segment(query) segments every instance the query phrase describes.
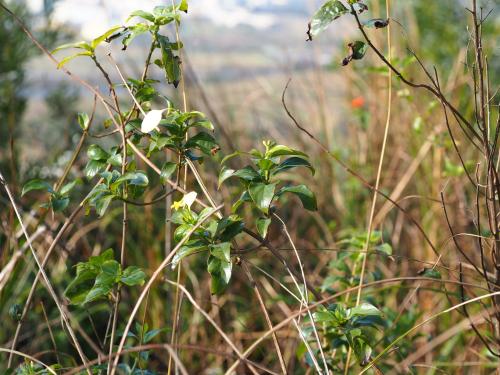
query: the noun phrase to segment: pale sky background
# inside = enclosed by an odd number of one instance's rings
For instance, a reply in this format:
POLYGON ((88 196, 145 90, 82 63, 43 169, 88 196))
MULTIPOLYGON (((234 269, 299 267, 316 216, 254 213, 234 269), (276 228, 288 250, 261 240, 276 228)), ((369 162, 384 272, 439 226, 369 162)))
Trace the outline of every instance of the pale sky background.
MULTIPOLYGON (((113 25, 118 24, 128 16, 130 12, 139 9, 151 9, 156 5, 169 5, 171 0, 62 0, 56 3, 54 15, 55 21, 72 23, 81 29, 82 36, 86 38, 95 37, 113 25)), ((287 4, 291 0, 190 0, 189 5, 189 13, 191 17, 198 17, 202 16, 221 26, 233 27, 239 24, 246 24, 258 28, 265 28, 274 25, 276 14, 261 12, 255 12, 256 8, 264 6, 278 6, 287 4)), ((43 0, 28 0, 29 6, 35 11, 42 10, 43 0)))

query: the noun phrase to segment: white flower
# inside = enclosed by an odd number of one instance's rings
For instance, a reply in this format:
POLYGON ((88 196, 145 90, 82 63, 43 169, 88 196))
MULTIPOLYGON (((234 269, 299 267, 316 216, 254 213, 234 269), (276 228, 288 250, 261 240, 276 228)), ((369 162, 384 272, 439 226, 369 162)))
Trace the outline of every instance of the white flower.
POLYGON ((148 133, 154 130, 154 129, 158 130, 158 125, 162 119, 162 115, 165 110, 165 109, 161 110, 152 110, 146 114, 142 122, 141 127, 141 131, 144 133, 148 133))
POLYGON ((194 202, 196 200, 197 194, 197 193, 193 191, 188 193, 183 197, 183 201, 186 206, 190 208, 191 206, 194 202))
POLYGON ((172 209, 177 210, 184 207, 190 208, 191 206, 195 201, 197 196, 197 192, 192 191, 184 195, 183 198, 179 201, 174 202, 171 207, 172 209))

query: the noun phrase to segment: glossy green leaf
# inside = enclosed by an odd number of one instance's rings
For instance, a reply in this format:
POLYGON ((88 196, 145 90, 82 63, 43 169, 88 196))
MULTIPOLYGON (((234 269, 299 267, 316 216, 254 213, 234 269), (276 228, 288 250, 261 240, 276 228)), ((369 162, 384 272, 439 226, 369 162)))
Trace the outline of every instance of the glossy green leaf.
POLYGON ((80 41, 82 42, 76 42, 64 44, 60 46, 59 46, 51 52, 53 54, 61 50, 66 49, 74 48, 77 49, 84 49, 90 52, 92 51, 92 49, 91 45, 84 41, 80 41))
POLYGON ((77 57, 82 56, 92 56, 93 54, 92 52, 86 51, 87 52, 82 52, 68 56, 59 61, 57 68, 58 69, 65 65, 66 64, 70 61, 77 57))
POLYGON ((59 192, 61 195, 65 195, 69 193, 76 185, 78 185, 82 184, 82 183, 81 179, 75 179, 75 180, 64 185, 63 185, 59 191, 59 192))
POLYGON ((107 160, 110 156, 108 152, 107 152, 98 145, 97 144, 94 144, 90 145, 87 151, 87 155, 89 159, 94 160, 107 160))
POLYGON ((135 10, 137 11, 133 11, 126 20, 126 22, 135 17, 139 17, 154 23, 155 20, 155 16, 151 13, 141 10, 135 10))
POLYGON ((298 150, 293 149, 287 146, 281 145, 275 145, 269 149, 265 154, 266 158, 271 158, 279 156, 300 156, 307 157, 307 154, 304 153, 298 150))
POLYGON ((308 29, 307 33, 308 37, 308 40, 311 40, 327 28, 332 21, 349 12, 349 9, 344 6, 341 1, 335 0, 329 0, 323 4, 321 8, 314 14, 311 20, 308 25, 308 29))
POLYGON ((227 242, 223 242, 223 243, 212 245, 211 244, 209 248, 211 256, 212 256, 226 262, 230 262, 230 256, 231 244, 227 242))
POLYGON ((135 266, 128 266, 123 272, 123 273, 120 278, 120 282, 129 286, 142 285, 143 285, 146 277, 146 275, 139 267, 135 266))
POLYGON ((211 294, 219 294, 223 292, 226 288, 230 280, 232 271, 232 263, 220 259, 216 257, 210 256, 208 262, 207 270, 211 276, 211 294))
POLYGON ((78 118, 78 122, 82 130, 87 130, 90 123, 90 119, 87 113, 78 113, 77 118, 78 118))
POLYGON ((244 180, 249 181, 259 181, 262 179, 258 172, 251 166, 247 166, 241 169, 237 170, 231 169, 223 166, 220 173, 218 181, 218 187, 220 188, 221 184, 226 180, 232 177, 237 177, 244 180))
POLYGON ((91 179, 97 175, 103 168, 105 168, 106 164, 104 161, 98 160, 89 160, 84 169, 84 173, 87 178, 91 179))
POLYGON ((211 155, 219 149, 219 145, 213 136, 205 132, 199 132, 188 140, 185 145, 186 148, 196 148, 208 155, 211 155))
POLYGON ((102 264, 100 273, 96 277, 94 285, 85 298, 83 302, 85 304, 93 301, 100 298, 106 297, 110 293, 112 289, 115 285, 120 279, 121 273, 121 266, 117 261, 113 260, 109 260, 102 264))
POLYGON ((140 171, 137 171, 133 172, 128 172, 123 175, 115 181, 112 185, 113 188, 118 186, 126 182, 130 185, 138 186, 142 186, 143 187, 148 186, 149 182, 149 180, 147 176, 144 172, 140 171))
POLYGON ((123 48, 121 48, 125 50, 136 37, 140 35, 149 31, 149 26, 143 23, 139 23, 128 27, 128 32, 122 40, 123 48))
POLYGON ((257 219, 256 224, 258 233, 262 236, 260 237, 266 238, 269 226, 271 223, 271 218, 263 217, 261 217, 257 219))
POLYGON ((113 195, 106 195, 99 197, 95 202, 95 210, 99 217, 102 217, 106 211, 114 197, 113 195))
POLYGON ((173 162, 167 162, 169 161, 165 162, 161 169, 160 177, 161 183, 166 184, 168 179, 169 179, 176 170, 177 168, 177 164, 173 162))
POLYGON ((249 194, 253 201, 260 210, 267 214, 275 192, 276 183, 271 184, 257 183, 250 183, 248 190, 249 194))
POLYGON ((161 49, 162 63, 165 72, 165 76, 168 82, 169 83, 174 85, 174 87, 177 87, 180 81, 181 75, 180 65, 180 61, 179 57, 174 55, 170 46, 169 40, 164 36, 158 34, 157 38, 160 44, 161 49))
POLYGON ((63 211, 69 204, 69 199, 70 198, 62 196, 64 197, 52 197, 50 202, 52 207, 53 211, 58 212, 63 211))
POLYGON ((303 185, 299 185, 295 186, 288 186, 281 189, 278 194, 280 197, 284 193, 292 193, 298 196, 302 203, 304 207, 308 210, 313 211, 317 210, 317 203, 316 198, 314 194, 307 186, 303 185))
POLYGON ((244 229, 244 224, 241 219, 238 215, 230 215, 229 217, 225 217, 217 221, 216 229, 214 234, 213 232, 213 238, 219 240, 223 242, 229 242, 244 229))
POLYGON ((306 159, 298 157, 292 157, 287 159, 277 166, 272 172, 273 176, 284 171, 298 167, 305 167, 309 169, 313 175, 315 174, 315 170, 310 163, 306 159))
POLYGON ((51 185, 47 182, 41 179, 36 178, 28 181, 25 183, 22 189, 21 196, 23 196, 27 193, 33 190, 45 190, 49 192, 53 192, 51 185))
POLYGON ((187 13, 188 11, 188 1, 186 0, 181 0, 180 4, 178 6, 178 10, 182 11, 187 13))
POLYGON ((347 309, 348 317, 355 317, 376 316, 381 316, 382 314, 380 310, 374 306, 368 303, 363 303, 358 306, 347 309))
POLYGON ((172 269, 175 269, 180 261, 184 258, 192 254, 207 250, 208 248, 206 243, 202 241, 196 240, 195 241, 191 241, 187 243, 178 250, 174 257, 172 261, 172 269))
POLYGON ((101 43, 107 39, 110 36, 115 33, 119 30, 123 28, 123 26, 114 26, 109 29, 104 33, 98 37, 92 40, 90 44, 91 48, 94 49, 101 43))

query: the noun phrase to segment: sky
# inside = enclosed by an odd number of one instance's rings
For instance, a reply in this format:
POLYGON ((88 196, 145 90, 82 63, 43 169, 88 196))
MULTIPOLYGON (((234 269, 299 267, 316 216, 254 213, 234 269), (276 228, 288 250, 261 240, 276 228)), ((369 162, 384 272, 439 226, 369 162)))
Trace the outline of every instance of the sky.
MULTIPOLYGON (((171 0, 61 0, 56 3, 54 14, 54 21, 64 23, 71 23, 81 29, 82 36, 86 38, 92 38, 126 19, 129 13, 138 9, 148 10, 157 5, 169 5, 171 0)), ((255 11, 264 7, 285 5, 291 0, 189 0, 189 12, 191 17, 206 17, 216 24, 228 27, 233 27, 239 24, 246 24, 258 28, 266 28, 274 25, 276 15, 269 12, 255 11)), ((28 0, 29 6, 35 11, 42 10, 43 0, 28 0)))

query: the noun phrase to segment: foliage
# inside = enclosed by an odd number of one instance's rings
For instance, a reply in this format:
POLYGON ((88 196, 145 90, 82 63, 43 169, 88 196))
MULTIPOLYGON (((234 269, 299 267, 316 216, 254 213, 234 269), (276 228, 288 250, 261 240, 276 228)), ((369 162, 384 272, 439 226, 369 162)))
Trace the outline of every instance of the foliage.
MULTIPOLYGON (((308 137, 286 140, 272 128, 259 148, 253 148, 253 130, 231 129, 245 135, 226 156, 227 135, 214 96, 201 94, 208 114, 190 108, 199 102, 184 93, 184 45, 179 38, 180 17, 189 10, 186 0, 132 13, 123 23, 90 40, 63 44, 52 51, 61 58, 56 67, 66 70, 86 57, 107 90, 92 89, 96 102, 92 112, 74 112, 79 94, 70 95, 65 86, 46 99, 52 120, 70 122, 71 141, 59 144, 77 144, 66 156, 65 165, 41 168, 25 173, 21 194, 4 198, 15 206, 19 195, 21 216, 1 214, 2 228, 8 228, 8 239, 0 254, 0 309, 12 323, 1 336, 14 349, 46 353, 39 357, 57 371, 73 369, 94 357, 89 372, 136 374, 155 374, 159 371, 199 373, 223 371, 245 353, 235 372, 285 372, 352 373, 384 373, 409 368, 423 348, 432 348, 434 357, 446 363, 476 357, 495 363, 495 333, 480 319, 497 304, 494 275, 498 212, 493 197, 500 188, 496 174, 498 133, 478 104, 489 98, 482 108, 492 112, 487 75, 475 64, 473 88, 467 88, 466 75, 456 79, 459 94, 474 91, 467 99, 455 99, 454 82, 441 84, 437 70, 433 76, 417 56, 388 56, 376 46, 398 17, 383 18, 360 0, 326 0, 312 16, 306 30, 310 42, 335 29, 340 19, 358 28, 358 34, 350 36, 334 74, 341 74, 352 97, 343 139, 330 132, 326 109, 320 120, 307 117, 303 124, 286 105, 285 91, 280 99, 291 121, 308 137), (100 53, 106 43, 118 44, 125 55, 139 36, 150 43, 141 72, 129 77, 110 75, 100 53), (386 119, 373 109, 384 106, 376 95, 392 76, 386 119), (377 138, 379 123, 398 127, 387 143, 377 138), (384 162, 374 182, 380 142, 394 155, 384 162), (466 229, 454 230, 465 219, 463 207, 476 210, 466 229), (461 253, 457 266, 442 250, 453 245, 461 253), (453 203, 446 203, 442 177, 454 188, 453 203), (37 333, 35 340, 25 340, 28 323, 37 333), (462 132, 454 136, 450 121, 453 115, 462 132), (416 187, 407 184, 414 175, 423 180, 416 187), (467 344, 474 354, 454 354, 467 344), (455 336, 441 346, 438 340, 451 332, 455 336), (418 95, 413 89, 426 90, 434 99, 418 95), (445 217, 436 219, 436 207, 443 208, 445 217), (315 120, 324 126, 316 139, 315 120), (238 354, 222 351, 222 341, 238 354), (41 263, 46 273, 34 278, 41 263), (58 292, 64 290, 64 301, 57 301, 58 292), (36 286, 42 279, 49 292, 36 286), (275 334, 286 326, 287 336, 275 334), (157 355, 157 350, 168 350, 168 355, 157 355), (26 225, 18 230, 16 218, 26 225), (471 304, 478 295, 482 304, 471 304), (26 241, 25 230, 33 237, 26 241)), ((42 365, 7 354, 9 370, 24 374, 49 373, 42 365)), ((432 16, 415 4, 417 22, 432 16)), ((452 51, 445 48, 431 56, 448 60, 452 51)), ((314 110, 301 98, 301 117, 314 110)), ((234 117, 228 125, 244 121, 234 117)))

